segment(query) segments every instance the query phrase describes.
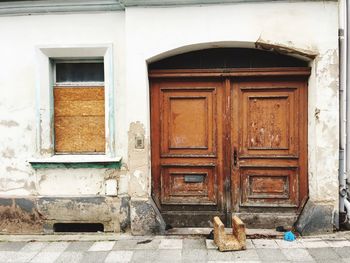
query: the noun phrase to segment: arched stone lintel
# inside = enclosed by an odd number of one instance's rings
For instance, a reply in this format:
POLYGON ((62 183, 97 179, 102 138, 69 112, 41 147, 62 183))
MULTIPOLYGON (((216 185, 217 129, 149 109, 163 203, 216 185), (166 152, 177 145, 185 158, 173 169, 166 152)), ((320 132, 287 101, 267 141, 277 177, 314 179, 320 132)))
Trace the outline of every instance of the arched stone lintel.
POLYGON ((275 44, 268 41, 265 41, 259 38, 256 42, 240 41, 229 41, 207 42, 186 45, 165 51, 150 57, 145 61, 149 64, 167 58, 192 51, 196 51, 213 48, 249 48, 261 50, 268 51, 290 56, 306 61, 311 61, 318 56, 317 52, 296 47, 288 47, 287 45, 275 44))

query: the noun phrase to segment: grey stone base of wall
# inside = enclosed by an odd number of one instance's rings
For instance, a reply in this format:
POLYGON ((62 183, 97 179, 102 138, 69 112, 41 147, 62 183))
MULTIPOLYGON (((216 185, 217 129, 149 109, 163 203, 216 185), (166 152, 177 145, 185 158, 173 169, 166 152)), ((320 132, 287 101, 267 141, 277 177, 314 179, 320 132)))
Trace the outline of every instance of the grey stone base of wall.
POLYGON ((24 197, 0 198, 0 232, 5 233, 53 233, 53 227, 55 223, 103 223, 105 232, 119 232, 127 229, 130 221, 130 217, 129 208, 124 205, 129 202, 123 198, 107 196, 90 196, 86 197, 24 197))
MULTIPOLYGON (((143 235, 164 234, 166 225, 157 207, 151 198, 139 199, 131 198, 127 196, 123 197, 101 196, 90 196, 86 197, 0 197, 0 233, 23 234, 48 233, 54 233, 54 223, 103 223, 105 232, 126 232, 131 228, 132 235, 143 235)), ((309 200, 306 204, 301 214, 295 224, 295 228, 300 234, 305 235, 328 233, 333 232, 334 222, 334 207, 330 205, 319 204, 309 200)), ((243 221, 250 222, 250 219, 254 224, 255 228, 259 228, 258 223, 266 224, 266 219, 271 218, 269 214, 260 214, 258 218, 253 214, 240 215, 243 221)), ((275 228, 276 223, 288 226, 296 217, 287 216, 275 216, 276 219, 271 221, 275 228)))
POLYGON ((318 204, 310 200, 306 204, 304 208, 295 225, 295 229, 302 235, 324 234, 333 232, 334 228, 333 215, 334 211, 334 207, 330 205, 318 204))
POLYGON ((131 229, 131 233, 134 235, 145 235, 164 234, 166 225, 160 213, 154 202, 151 198, 145 199, 135 199, 131 198, 130 205, 131 229))

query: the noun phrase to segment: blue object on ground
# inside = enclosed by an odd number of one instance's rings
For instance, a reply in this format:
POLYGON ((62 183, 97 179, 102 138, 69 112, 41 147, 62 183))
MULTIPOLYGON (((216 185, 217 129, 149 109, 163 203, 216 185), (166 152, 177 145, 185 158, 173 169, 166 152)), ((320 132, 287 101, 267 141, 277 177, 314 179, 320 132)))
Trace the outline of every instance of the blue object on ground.
POLYGON ((294 241, 295 239, 295 235, 290 231, 286 232, 285 232, 284 236, 284 240, 289 241, 294 241))

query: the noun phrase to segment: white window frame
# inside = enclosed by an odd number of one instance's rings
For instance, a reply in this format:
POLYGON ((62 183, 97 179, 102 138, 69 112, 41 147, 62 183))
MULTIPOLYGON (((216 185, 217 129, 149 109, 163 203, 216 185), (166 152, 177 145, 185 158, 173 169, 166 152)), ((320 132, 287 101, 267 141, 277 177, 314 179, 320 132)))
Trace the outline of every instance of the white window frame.
POLYGON ((114 100, 113 59, 113 55, 112 44, 103 44, 99 45, 76 45, 54 46, 38 46, 36 49, 36 78, 36 95, 36 153, 34 158, 38 160, 50 162, 71 162, 72 159, 76 162, 93 162, 94 160, 105 161, 120 161, 120 157, 115 156, 114 100), (54 60, 63 59, 95 59, 98 57, 103 58, 104 66, 104 81, 105 103, 105 153, 97 155, 78 154, 56 155, 54 145, 54 102, 53 98, 54 74, 54 60))

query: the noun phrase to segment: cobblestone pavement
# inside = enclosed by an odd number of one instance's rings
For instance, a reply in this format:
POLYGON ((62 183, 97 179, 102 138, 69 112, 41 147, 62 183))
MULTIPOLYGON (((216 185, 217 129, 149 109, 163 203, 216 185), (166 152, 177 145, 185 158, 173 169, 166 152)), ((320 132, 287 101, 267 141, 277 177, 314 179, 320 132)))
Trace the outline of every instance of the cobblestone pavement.
POLYGON ((56 263, 60 262, 69 263, 79 262, 88 263, 95 263, 104 262, 108 263, 117 262, 210 262, 325 262, 350 262, 350 237, 314 238, 309 238, 299 239, 293 242, 289 242, 278 239, 258 239, 248 240, 247 245, 247 250, 243 251, 229 252, 219 252, 213 244, 212 240, 207 240, 201 237, 164 237, 160 236, 152 237, 140 237, 124 236, 112 241, 57 241, 49 242, 45 241, 19 242, 0 242, 0 262, 11 262, 18 263, 31 262, 56 263))

